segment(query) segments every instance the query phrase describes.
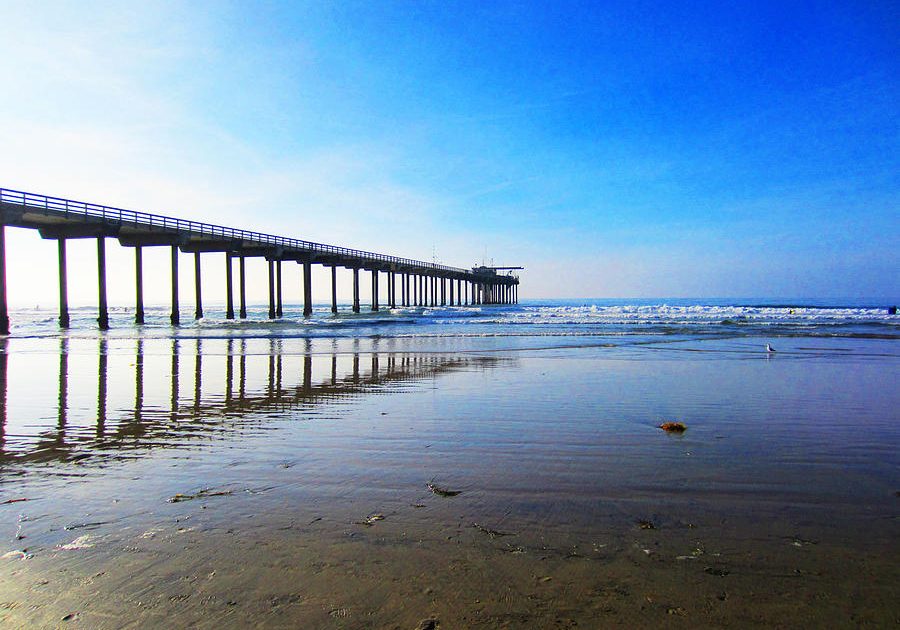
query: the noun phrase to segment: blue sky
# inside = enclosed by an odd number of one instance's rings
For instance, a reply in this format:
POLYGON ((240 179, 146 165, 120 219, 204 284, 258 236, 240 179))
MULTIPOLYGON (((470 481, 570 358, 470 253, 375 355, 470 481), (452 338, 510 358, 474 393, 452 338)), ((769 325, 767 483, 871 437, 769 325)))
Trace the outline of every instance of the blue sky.
MULTIPOLYGON (((463 266, 489 261, 524 265, 523 297, 690 296, 897 296, 900 189, 900 9, 896 3, 479 3, 60 3, 7 3, 0 18, 0 186, 143 209, 463 266)), ((11 301, 30 304, 55 300, 54 244, 8 229, 11 301), (36 266, 29 256, 46 250, 47 259, 36 266)), ((73 302, 92 303, 92 245, 72 243, 73 302)), ((131 303, 131 254, 110 242, 112 302, 131 303)), ((168 283, 150 278, 148 300, 164 302, 168 283)), ((327 297, 325 282, 316 282, 316 297, 327 297)), ((209 260, 210 274, 221 274, 220 264, 209 260)))

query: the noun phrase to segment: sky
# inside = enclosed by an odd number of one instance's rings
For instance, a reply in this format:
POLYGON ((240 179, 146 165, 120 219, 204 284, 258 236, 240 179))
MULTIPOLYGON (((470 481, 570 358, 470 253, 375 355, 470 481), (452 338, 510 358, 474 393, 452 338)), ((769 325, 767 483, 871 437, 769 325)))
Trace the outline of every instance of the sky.
MULTIPOLYGON (((143 210, 463 267, 479 264, 521 265, 523 298, 588 297, 892 297, 900 295, 900 2, 617 3, 597 2, 7 2, 0 3, 0 187, 143 210)), ((10 304, 51 306, 56 300, 56 246, 31 231, 7 228, 7 272, 10 304)), ((96 302, 95 242, 69 241, 70 301, 75 305, 96 302)), ((110 304, 133 303, 133 253, 108 240, 110 304)), ((165 303, 169 291, 166 250, 145 252, 147 303, 165 303)), ((224 269, 221 253, 203 256, 208 301, 223 301, 224 269)), ((264 298, 264 263, 251 261, 251 300, 264 298)), ((287 301, 300 300, 299 268, 286 270, 287 301)), ((186 254, 181 262, 183 301, 192 293, 192 262, 186 254)), ((329 297, 325 271, 315 269, 314 298, 329 297)), ((349 299, 349 271, 340 275, 342 299, 349 299)))

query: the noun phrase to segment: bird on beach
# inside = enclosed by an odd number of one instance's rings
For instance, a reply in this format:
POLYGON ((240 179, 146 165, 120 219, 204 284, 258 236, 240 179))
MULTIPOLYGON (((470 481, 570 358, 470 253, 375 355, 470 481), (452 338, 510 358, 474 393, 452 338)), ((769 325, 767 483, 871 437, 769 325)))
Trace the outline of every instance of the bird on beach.
POLYGON ((766 352, 768 353, 772 353, 776 352, 776 351, 768 342, 766 345, 766 352))

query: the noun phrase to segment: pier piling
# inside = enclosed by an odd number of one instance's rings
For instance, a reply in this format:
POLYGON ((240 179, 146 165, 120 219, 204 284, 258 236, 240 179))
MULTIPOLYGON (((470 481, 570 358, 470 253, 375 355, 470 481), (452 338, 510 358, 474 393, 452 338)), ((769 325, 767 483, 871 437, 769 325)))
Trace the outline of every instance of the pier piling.
POLYGON ((225 256, 226 270, 226 319, 234 319, 235 315, 234 311, 233 294, 232 261, 232 255, 230 252, 226 252, 225 256))
POLYGON ((194 255, 195 283, 195 319, 198 320, 203 318, 202 298, 201 277, 201 268, 200 253, 198 250, 194 255))
POLYGON ((275 297, 274 263, 273 259, 268 259, 268 272, 269 294, 269 305, 268 318, 273 320, 276 316, 275 297))
POLYGON ((61 238, 57 240, 58 246, 58 262, 59 284, 59 307, 60 311, 59 318, 59 324, 61 328, 68 328, 70 323, 68 308, 67 289, 66 249, 66 243, 65 239, 61 238))
POLYGON ((308 260, 303 262, 303 277, 304 299, 304 304, 303 313, 304 317, 310 317, 312 314, 312 302, 311 269, 311 262, 308 260))
POLYGON ((245 261, 245 255, 239 255, 239 290, 240 294, 239 299, 239 316, 242 320, 247 318, 246 299, 245 261))
POLYGON ((105 239, 103 236, 97 237, 98 283, 98 325, 101 330, 108 330, 109 326, 107 301, 106 278, 105 239))
POLYGON ((180 323, 180 315, 178 283, 178 245, 171 245, 171 308, 170 321, 172 326, 178 326, 180 323))
POLYGON ((0 334, 4 335, 8 335, 10 330, 10 324, 8 315, 7 294, 5 255, 5 225, 0 225, 0 334))
POLYGON ((276 313, 275 311, 276 318, 281 318, 283 315, 282 292, 282 267, 280 258, 276 263, 276 313))
POLYGON ((143 280, 142 265, 142 247, 139 245, 135 247, 135 280, 136 296, 135 319, 135 324, 142 325, 144 322, 143 280))
POLYGON ((374 312, 379 310, 378 293, 378 273, 377 269, 372 269, 371 272, 372 283, 371 306, 371 310, 374 312))
POLYGON ((338 312, 337 303, 337 279, 336 264, 331 267, 331 312, 335 314, 338 312))

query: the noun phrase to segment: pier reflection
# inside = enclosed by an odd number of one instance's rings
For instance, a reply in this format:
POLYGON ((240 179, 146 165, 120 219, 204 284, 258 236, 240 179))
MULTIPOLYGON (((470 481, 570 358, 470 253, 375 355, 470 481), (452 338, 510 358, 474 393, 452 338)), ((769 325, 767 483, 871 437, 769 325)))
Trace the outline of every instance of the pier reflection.
POLYGON ((58 353, 28 354, 10 353, 6 342, 0 343, 0 466, 18 462, 80 461, 89 458, 142 449, 188 447, 197 439, 224 438, 244 426, 260 426, 272 418, 304 420, 335 416, 334 405, 368 396, 402 391, 453 371, 489 369, 509 359, 385 351, 313 352, 309 343, 288 353, 277 338, 249 349, 246 339, 208 340, 134 340, 130 353, 120 345, 111 353, 107 339, 91 340, 95 347, 73 351, 70 338, 59 339, 58 353), (47 390, 54 368, 57 372, 55 397, 47 390), (20 376, 34 374, 31 381, 20 376))

